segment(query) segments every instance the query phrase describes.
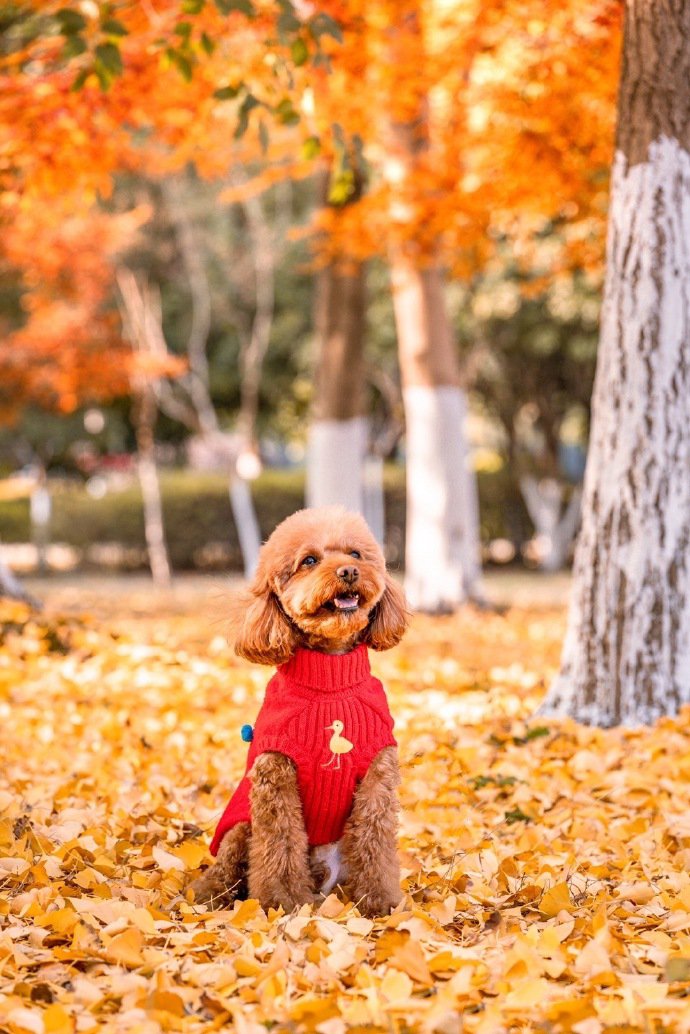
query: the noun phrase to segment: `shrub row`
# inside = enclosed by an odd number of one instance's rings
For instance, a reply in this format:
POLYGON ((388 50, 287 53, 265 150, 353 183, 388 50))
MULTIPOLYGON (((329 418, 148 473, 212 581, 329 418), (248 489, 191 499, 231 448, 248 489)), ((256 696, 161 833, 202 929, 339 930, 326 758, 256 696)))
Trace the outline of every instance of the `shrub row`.
MULTIPOLYGON (((222 475, 177 471, 163 474, 162 489, 165 529, 171 561, 175 569, 241 570, 241 552, 229 502, 227 481, 222 475)), ((102 498, 93 498, 82 485, 58 483, 54 485, 50 540, 74 546, 82 552, 85 562, 95 562, 106 554, 102 544, 118 544, 124 566, 133 567, 145 564, 144 520, 140 494, 137 484, 111 490, 102 498)), ((503 536, 519 543, 531 534, 522 502, 504 474, 482 474, 479 478, 483 541, 503 536)), ((279 521, 304 504, 304 475, 297 470, 270 470, 263 473, 251 486, 263 538, 267 537, 279 521)), ((386 514, 386 549, 389 561, 398 567, 402 562, 405 527, 405 496, 404 471, 397 467, 387 468, 385 478, 386 514)), ((28 500, 0 501, 0 542, 23 542, 31 540, 28 500)))

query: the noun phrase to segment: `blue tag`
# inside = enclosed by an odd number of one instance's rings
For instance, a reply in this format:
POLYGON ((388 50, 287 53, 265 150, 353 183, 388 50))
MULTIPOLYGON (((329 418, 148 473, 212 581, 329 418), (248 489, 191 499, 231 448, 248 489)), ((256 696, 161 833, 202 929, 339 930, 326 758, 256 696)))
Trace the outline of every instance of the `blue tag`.
POLYGON ((241 737, 244 742, 252 742, 254 733, 253 728, 250 724, 244 724, 241 729, 241 737))

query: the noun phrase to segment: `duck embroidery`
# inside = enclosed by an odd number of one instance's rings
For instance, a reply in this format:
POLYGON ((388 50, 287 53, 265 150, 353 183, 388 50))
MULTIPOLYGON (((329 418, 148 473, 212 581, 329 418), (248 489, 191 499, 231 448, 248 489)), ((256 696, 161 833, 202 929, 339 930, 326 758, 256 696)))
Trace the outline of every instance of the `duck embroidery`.
POLYGON ((334 761, 337 762, 334 767, 336 771, 341 768, 340 761, 341 755, 349 753, 353 748, 354 744, 341 735, 344 728, 344 723, 340 720, 334 720, 333 724, 324 728, 328 731, 334 732, 330 739, 329 745, 332 755, 329 761, 321 766, 323 768, 330 767, 334 761))

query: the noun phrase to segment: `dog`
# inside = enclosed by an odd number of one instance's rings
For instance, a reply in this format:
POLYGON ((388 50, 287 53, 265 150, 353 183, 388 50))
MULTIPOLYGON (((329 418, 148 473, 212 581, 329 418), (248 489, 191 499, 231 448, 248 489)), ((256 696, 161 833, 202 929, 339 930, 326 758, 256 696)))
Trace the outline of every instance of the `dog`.
POLYGON ((401 899, 397 846, 399 766, 391 716, 382 685, 369 672, 368 648, 385 651, 400 642, 409 618, 404 594, 387 571, 382 551, 362 517, 338 507, 299 510, 278 525, 260 551, 256 574, 247 594, 238 601, 231 619, 236 654, 252 662, 278 666, 256 721, 245 773, 221 819, 210 847, 217 860, 192 885, 195 901, 225 907, 245 896, 258 899, 264 909, 282 907, 286 913, 307 903, 316 903, 338 885, 364 916, 387 915, 401 899))

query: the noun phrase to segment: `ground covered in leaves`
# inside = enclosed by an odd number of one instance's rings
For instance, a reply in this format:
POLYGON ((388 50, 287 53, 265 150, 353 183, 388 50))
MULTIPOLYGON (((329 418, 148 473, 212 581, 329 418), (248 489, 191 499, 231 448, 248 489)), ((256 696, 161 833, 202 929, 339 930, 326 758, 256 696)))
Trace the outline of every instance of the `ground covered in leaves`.
POLYGON ((348 1030, 496 1034, 504 1031, 653 1032, 690 1030, 690 714, 645 731, 597 731, 531 716, 558 661, 564 614, 560 608, 513 608, 502 614, 467 611, 448 619, 417 618, 401 648, 373 658, 396 715, 403 770, 401 848, 406 896, 394 915, 372 922, 333 895, 316 911, 263 913, 253 900, 213 913, 185 899, 185 885, 207 858, 209 835, 245 763, 239 728, 256 716, 268 672, 234 659, 223 640, 223 599, 212 586, 161 598, 142 591, 112 594, 106 586, 68 598, 56 591, 44 615, 34 619, 21 606, 0 604, 0 1030, 18 1034, 71 1034, 75 1031, 208 1031, 234 1027, 239 1034, 262 1034, 271 1029, 341 1034, 348 1030))

